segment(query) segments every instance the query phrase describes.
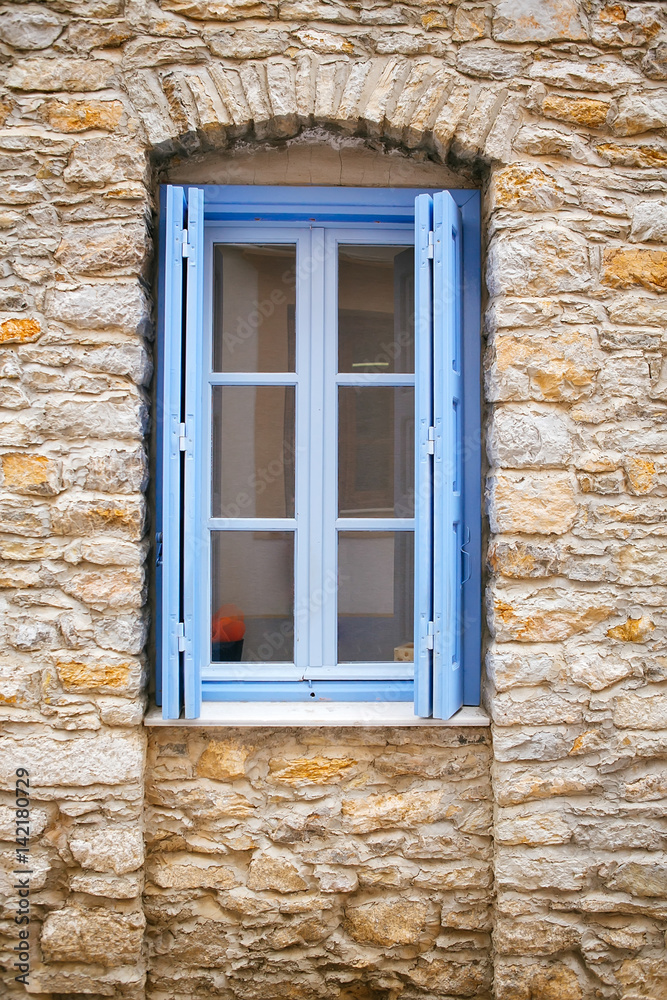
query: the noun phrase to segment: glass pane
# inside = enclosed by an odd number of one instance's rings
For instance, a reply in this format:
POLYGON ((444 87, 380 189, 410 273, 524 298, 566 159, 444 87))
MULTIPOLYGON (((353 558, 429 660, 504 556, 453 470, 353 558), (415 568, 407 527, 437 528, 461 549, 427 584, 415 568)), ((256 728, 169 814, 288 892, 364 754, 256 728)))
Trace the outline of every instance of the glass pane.
POLYGON ((364 387, 339 387, 339 453, 338 458, 339 480, 339 516, 413 517, 414 511, 414 387, 362 386, 364 387))
POLYGON ((211 634, 213 662, 231 661, 292 662, 294 657, 294 532, 221 531, 212 533, 212 621, 211 634))
POLYGON ((212 517, 294 517, 295 477, 294 463, 295 443, 295 386, 214 386, 212 392, 212 517))
POLYGON ((413 533, 409 531, 393 532, 339 532, 338 560, 338 662, 413 661, 413 533))
POLYGON ((296 245, 215 245, 214 254, 213 370, 217 372, 295 372, 295 319, 296 245))
POLYGON ((340 372, 414 372, 414 248, 390 246, 342 246, 338 247, 338 366, 340 372))

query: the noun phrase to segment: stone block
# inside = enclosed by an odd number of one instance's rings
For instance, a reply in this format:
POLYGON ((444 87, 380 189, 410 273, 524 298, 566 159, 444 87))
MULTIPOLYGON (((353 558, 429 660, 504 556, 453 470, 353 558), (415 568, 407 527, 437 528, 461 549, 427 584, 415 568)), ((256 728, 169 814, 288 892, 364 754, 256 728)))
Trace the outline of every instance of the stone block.
POLYGON ((97 403, 75 399, 49 400, 46 405, 42 430, 43 436, 52 439, 61 438, 70 439, 113 438, 141 440, 147 427, 148 418, 146 403, 139 397, 120 394, 97 403))
POLYGON ((513 919, 500 916, 494 929, 494 945, 500 955, 553 955, 559 952, 575 950, 579 944, 581 932, 576 925, 556 922, 555 920, 535 919, 513 919))
POLYGON ((548 228, 509 234, 502 233, 494 238, 489 249, 487 269, 487 283, 490 295, 514 295, 528 297, 554 294, 560 292, 581 292, 586 290, 592 282, 588 250, 583 240, 565 230, 548 228))
POLYGON ((521 532, 531 534, 564 534, 573 526, 577 513, 576 497, 571 475, 564 472, 540 472, 524 473, 507 471, 490 477, 488 486, 490 526, 493 532, 521 532))
POLYGON ((631 230, 628 238, 632 242, 655 242, 662 243, 667 242, 667 205, 653 201, 646 201, 636 204, 632 210, 632 221, 631 230))
POLYGON ((494 598, 489 621, 490 628, 498 641, 547 642, 557 642, 590 630, 610 617, 614 611, 613 602, 602 595, 588 592, 577 595, 553 589, 538 591, 532 595, 517 587, 516 591, 498 590, 494 598))
POLYGON ((272 759, 269 763, 272 781, 294 786, 311 785, 335 784, 350 777, 359 762, 351 757, 336 758, 319 756, 288 759, 272 759))
POLYGON ((642 692, 623 694, 616 698, 613 713, 613 720, 615 725, 622 729, 654 730, 667 728, 667 700, 662 693, 654 694, 646 694, 642 692))
POLYGON ((606 886, 615 891, 626 892, 632 895, 664 898, 667 897, 667 870, 664 865, 659 862, 648 862, 629 861, 620 863, 606 882, 606 886))
POLYGON ((421 950, 430 945, 437 933, 439 922, 429 911, 428 903, 418 900, 413 900, 402 898, 380 900, 358 905, 349 905, 345 910, 345 929, 352 938, 360 943, 391 948, 398 945, 415 946, 421 950))
POLYGON ((121 121, 124 111, 122 102, 117 100, 104 101, 100 100, 54 99, 46 102, 40 109, 40 114, 57 132, 74 133, 91 130, 98 130, 114 131, 121 121))
POLYGON ((212 54, 221 58, 254 59, 260 59, 283 54, 289 46, 290 35, 286 30, 257 26, 249 30, 244 28, 216 31, 208 33, 206 37, 209 48, 212 54))
POLYGON ((59 37, 67 23, 67 19, 51 10, 25 6, 19 10, 13 11, 5 11, 0 17, 0 38, 5 44, 17 49, 32 51, 48 48, 59 37))
POLYGON ((507 468, 542 468, 567 465, 571 459, 573 444, 572 437, 566 416, 557 410, 520 409, 515 407, 504 406, 494 408, 487 438, 487 452, 490 464, 507 468))
POLYGON ((146 513, 144 497, 137 499, 124 498, 120 499, 78 500, 63 502, 52 508, 52 527, 55 535, 72 535, 76 536, 107 532, 120 533, 136 541, 143 537, 146 513))
POLYGON ((560 574, 560 552, 555 546, 520 540, 509 541, 496 539, 489 542, 488 555, 488 565, 495 573, 512 578, 545 578, 560 574))
POLYGON ((265 18, 276 16, 276 3, 265 3, 254 0, 162 0, 161 6, 163 10, 183 15, 194 20, 232 22, 244 19, 265 18))
POLYGON ((595 152, 604 158, 613 166, 663 169, 667 164, 667 145, 660 142, 648 142, 629 144, 625 144, 610 142, 596 142, 595 147, 595 152))
POLYGON ((127 568, 129 569, 107 570, 101 572, 84 570, 71 573, 61 579, 60 584, 62 590, 94 610, 101 611, 120 609, 139 609, 145 604, 145 580, 143 570, 139 568, 127 568))
POLYGON ((51 319, 70 325, 78 329, 100 330, 117 329, 127 334, 145 333, 150 313, 146 296, 138 282, 116 282, 107 284, 87 284, 71 290, 52 289, 46 295, 46 312, 51 319))
POLYGON ((534 60, 528 72, 529 76, 555 88, 600 92, 608 92, 629 84, 637 84, 641 86, 641 77, 637 72, 622 62, 610 59, 601 58, 588 61, 549 59, 534 60))
POLYGON ((6 734, 0 745, 0 774, 6 786, 14 777, 17 761, 30 772, 31 783, 36 789, 53 786, 78 787, 105 785, 114 786, 143 780, 144 738, 141 730, 130 733, 116 731, 108 733, 78 735, 62 732, 52 736, 44 732, 17 736, 6 734))
POLYGON ((584 992, 575 971, 568 966, 558 962, 550 962, 549 965, 541 965, 529 964, 513 965, 498 963, 495 970, 495 995, 497 1000, 555 1000, 583 1000, 584 992))
POLYGON ((497 843, 516 846, 523 845, 530 847, 543 845, 566 844, 572 839, 572 831, 568 823, 556 812, 534 812, 522 815, 505 815, 501 813, 494 827, 494 837, 497 843))
POLYGON ((302 891, 309 888, 309 882, 301 876, 297 867, 285 858, 266 855, 258 855, 251 861, 248 872, 247 882, 248 888, 255 890, 270 890, 283 893, 290 893, 302 891))
POLYGON ((505 648, 501 646, 488 651, 486 657, 486 669, 488 677, 498 691, 509 690, 514 687, 533 686, 546 682, 551 683, 558 681, 563 673, 563 664, 560 658, 538 649, 527 651, 521 647, 517 648, 513 647, 505 648))
POLYGON ((127 694, 136 695, 139 690, 142 673, 141 663, 119 660, 108 654, 75 659, 61 654, 56 657, 56 666, 59 680, 65 690, 72 692, 93 692, 113 694, 127 694))
POLYGON ((145 919, 142 913, 120 913, 98 909, 84 909, 78 906, 71 906, 48 914, 42 928, 40 946, 46 962, 75 962, 101 965, 106 968, 137 962, 140 957, 145 919))
POLYGON ((584 40, 587 35, 581 20, 579 7, 576 0, 500 0, 495 9, 493 24, 493 37, 500 41, 519 43, 564 40, 584 40))
POLYGON ((2 471, 2 481, 4 489, 15 493, 38 496, 51 496, 56 495, 63 490, 61 471, 61 463, 46 456, 32 453, 9 452, 4 454, 0 460, 2 471))
POLYGON ((489 964, 484 961, 474 960, 459 962, 438 957, 432 958, 422 957, 417 964, 404 973, 408 981, 422 990, 428 990, 432 996, 453 996, 460 997, 483 996, 489 988, 492 972, 489 964))
POLYGON ((68 91, 73 93, 102 90, 112 87, 115 80, 116 68, 115 64, 107 60, 97 59, 88 60, 58 57, 60 58, 33 58, 21 60, 11 68, 6 78, 6 86, 14 90, 29 92, 53 92, 68 91))
POLYGON ((472 43, 461 46, 458 52, 456 66, 460 72, 469 76, 501 80, 520 76, 526 59, 525 54, 521 51, 508 50, 497 46, 481 43, 472 43))
POLYGON ((638 249, 608 248, 603 251, 603 267, 602 282, 614 288, 628 288, 636 285, 640 285, 652 291, 661 292, 667 291, 667 251, 638 249))
POLYGON ((138 273, 143 269, 150 250, 145 226, 141 223, 129 226, 108 225, 80 226, 66 228, 55 256, 59 264, 71 273, 90 276, 111 274, 119 270, 129 270, 134 273, 138 273))
POLYGON ((250 751, 245 747, 233 740, 211 740, 207 745, 197 764, 195 773, 200 777, 226 782, 245 777, 245 763, 250 751))
POLYGON ((81 827, 69 837, 69 847, 73 856, 83 868, 98 872, 112 872, 117 875, 121 875, 138 870, 143 865, 143 836, 141 830, 118 827, 93 830, 81 827))
POLYGON ((625 623, 614 626, 607 631, 606 635, 610 638, 623 642, 642 643, 648 640, 655 629, 655 624, 647 617, 642 616, 638 618, 628 617, 625 623))
POLYGON ((639 95, 627 95, 621 98, 618 103, 616 113, 610 117, 611 128, 616 135, 627 136, 667 127, 667 98, 658 94, 650 95, 645 94, 639 95))
POLYGON ((495 207, 523 211, 547 211, 560 207, 566 198, 562 184, 557 181, 554 175, 537 166, 517 163, 498 171, 493 174, 491 197, 495 207))
POLYGON ((610 110, 611 104, 607 101, 591 98, 572 98, 550 93, 544 96, 541 105, 542 114, 549 118, 597 129, 604 127, 610 110))
POLYGON ((13 318, 3 321, 0 325, 0 344, 21 344, 36 341, 41 335, 41 326, 38 320, 30 318, 13 318))
POLYGON ((148 633, 148 623, 146 619, 137 613, 136 615, 124 615, 97 617, 93 624, 93 631, 95 642, 103 648, 125 653, 137 655, 144 649, 148 633))
POLYGON ((153 855, 148 859, 147 872, 148 879, 161 888, 181 890, 206 888, 220 890, 228 890, 240 884, 239 876, 233 867, 221 864, 219 860, 213 857, 177 852, 169 854, 153 855))
POLYGON ((65 182, 83 187, 99 187, 122 178, 124 183, 144 180, 147 166, 145 152, 139 144, 120 139, 108 138, 95 138, 79 143, 75 147, 63 175, 65 182))
POLYGON ((419 824, 436 822, 446 815, 446 804, 443 800, 443 792, 436 790, 416 790, 412 792, 383 795, 372 795, 361 798, 344 798, 342 802, 342 814, 347 828, 353 833, 366 833, 376 830, 397 828, 419 824))

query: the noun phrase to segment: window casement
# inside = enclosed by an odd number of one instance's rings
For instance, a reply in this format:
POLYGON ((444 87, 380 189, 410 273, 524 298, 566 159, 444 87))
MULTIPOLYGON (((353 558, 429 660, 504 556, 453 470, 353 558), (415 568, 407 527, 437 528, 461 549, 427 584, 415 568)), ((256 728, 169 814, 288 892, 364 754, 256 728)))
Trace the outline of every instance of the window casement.
POLYGON ((463 705, 479 704, 480 626, 479 193, 472 191, 224 186, 191 187, 162 186, 160 202, 160 259, 158 308, 156 570, 157 701, 165 719, 197 719, 203 701, 414 701, 415 716, 448 719, 463 705))

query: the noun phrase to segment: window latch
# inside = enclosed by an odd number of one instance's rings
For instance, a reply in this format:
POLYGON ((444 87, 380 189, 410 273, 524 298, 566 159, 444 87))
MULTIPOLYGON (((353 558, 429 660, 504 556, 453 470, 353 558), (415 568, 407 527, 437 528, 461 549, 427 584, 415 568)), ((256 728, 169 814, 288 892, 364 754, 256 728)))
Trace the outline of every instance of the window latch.
POLYGON ((179 450, 183 452, 187 450, 187 442, 186 425, 183 421, 179 425, 179 450))
POLYGON ((192 252, 192 245, 188 241, 188 231, 186 227, 182 231, 182 257, 186 258, 190 256, 192 252))
POLYGON ((185 625, 181 622, 178 626, 178 652, 184 652, 186 647, 185 638, 185 625))
POLYGON ((426 444, 427 454, 431 455, 435 455, 435 426, 428 427, 428 436, 426 444))
POLYGON ((434 635, 435 631, 434 622, 429 622, 427 628, 427 633, 425 639, 427 649, 432 650, 434 649, 434 635))
POLYGON ((434 231, 429 231, 428 235, 427 258, 432 260, 434 257, 434 231))
POLYGON ((155 537, 156 543, 156 566, 162 566, 162 558, 163 536, 162 532, 158 532, 155 537))

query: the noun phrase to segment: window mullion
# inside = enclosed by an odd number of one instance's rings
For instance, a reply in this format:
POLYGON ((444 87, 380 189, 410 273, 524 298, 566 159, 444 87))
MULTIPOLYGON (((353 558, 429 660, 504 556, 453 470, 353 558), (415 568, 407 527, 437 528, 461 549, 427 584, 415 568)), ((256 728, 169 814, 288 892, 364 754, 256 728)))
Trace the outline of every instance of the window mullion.
POLYGON ((310 232, 298 237, 297 244, 296 298, 296 369, 297 373, 295 455, 295 503, 297 523, 295 553, 295 589, 294 612, 295 641, 294 648, 295 666, 303 671, 308 667, 311 655, 311 629, 308 612, 308 602, 312 584, 311 552, 313 548, 311 535, 312 507, 312 477, 310 457, 313 446, 313 431, 311 417, 312 367, 312 337, 308 334, 312 323, 312 293, 310 268, 306 265, 312 256, 310 232))

